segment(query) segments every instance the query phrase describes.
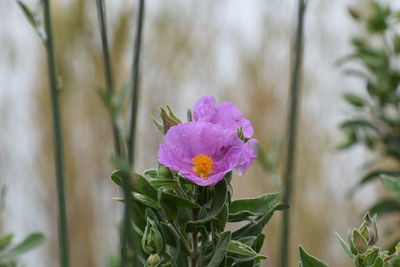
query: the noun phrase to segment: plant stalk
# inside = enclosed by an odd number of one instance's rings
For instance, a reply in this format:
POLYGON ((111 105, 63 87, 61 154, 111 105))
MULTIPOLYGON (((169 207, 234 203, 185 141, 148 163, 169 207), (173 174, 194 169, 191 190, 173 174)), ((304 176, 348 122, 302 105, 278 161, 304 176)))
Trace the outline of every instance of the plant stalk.
MULTIPOLYGON (((198 236, 198 232, 196 231, 195 230, 192 234, 192 248, 191 263, 191 267, 197 267, 197 262, 198 246, 198 242, 197 238, 198 236)), ((199 212, 197 208, 196 208, 192 210, 192 215, 193 221, 196 221, 198 218, 198 212, 199 212)))
POLYGON ((140 60, 142 37, 142 33, 144 17, 144 0, 138 0, 138 11, 136 25, 137 26, 136 31, 135 41, 134 48, 134 55, 132 71, 131 92, 132 92, 131 101, 131 106, 130 123, 128 139, 127 143, 128 147, 128 160, 132 167, 134 166, 134 152, 135 134, 137 115, 137 111, 139 91, 139 76, 140 60))
MULTIPOLYGON (((104 62, 104 71, 106 83, 106 88, 112 97, 115 90, 113 78, 112 67, 110 56, 106 26, 107 25, 106 20, 104 0, 97 0, 97 8, 99 20, 99 24, 101 33, 102 49, 103 58, 104 62)), ((114 149, 117 156, 121 156, 121 149, 120 134, 117 125, 117 121, 112 111, 111 116, 113 132, 114 144, 114 149)))
MULTIPOLYGON (((294 46, 294 60, 291 74, 290 97, 290 103, 288 117, 287 149, 286 160, 286 165, 284 177, 284 185, 283 204, 290 205, 292 197, 295 163, 296 144, 299 102, 301 86, 301 72, 303 52, 304 17, 306 8, 306 0, 299 0, 298 5, 298 11, 296 35, 294 46)), ((281 236, 280 265, 282 267, 288 267, 290 251, 289 252, 290 234, 290 209, 286 209, 283 213, 283 224, 281 236)))
MULTIPOLYGON (((134 170, 134 151, 135 133, 137 113, 139 82, 139 69, 141 46, 142 32, 144 16, 144 0, 138 0, 138 11, 136 25, 136 31, 134 49, 134 55, 132 71, 131 92, 132 90, 132 100, 130 108, 131 109, 129 130, 127 143, 128 161, 132 170, 134 170)), ((129 182, 135 182, 130 180, 131 176, 127 175, 122 182, 124 197, 126 199, 126 203, 124 212, 123 229, 124 229, 121 233, 120 241, 121 245, 121 267, 132 266, 139 266, 140 262, 138 258, 138 248, 137 246, 139 238, 137 234, 133 231, 131 231, 131 219, 136 214, 131 214, 131 211, 134 204, 130 190, 129 182), (133 258, 129 263, 128 261, 126 248, 129 243, 133 250, 133 258)))
POLYGON ((59 212, 59 232, 60 266, 67 267, 70 265, 69 252, 69 244, 68 227, 65 194, 63 171, 63 147, 62 143, 61 120, 59 98, 57 84, 57 75, 55 59, 53 36, 52 35, 52 26, 49 0, 43 0, 44 10, 44 21, 46 34, 47 38, 46 43, 46 48, 48 64, 48 71, 51 96, 52 111, 53 121, 54 143, 55 165, 59 212))

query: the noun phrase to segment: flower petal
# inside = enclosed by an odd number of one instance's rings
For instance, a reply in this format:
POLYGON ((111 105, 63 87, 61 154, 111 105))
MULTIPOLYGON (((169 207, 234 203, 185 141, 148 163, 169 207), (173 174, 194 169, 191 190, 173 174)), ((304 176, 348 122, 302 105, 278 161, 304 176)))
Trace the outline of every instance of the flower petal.
POLYGON ((249 141, 243 144, 242 148, 242 152, 239 164, 235 168, 239 175, 240 176, 242 176, 247 170, 251 165, 256 158, 257 157, 258 147, 258 143, 256 139, 250 139, 249 141))
POLYGON ((254 134, 254 130, 250 122, 242 117, 242 113, 240 111, 233 103, 229 102, 223 102, 216 106, 216 101, 214 97, 208 96, 204 96, 197 101, 194 108, 193 113, 193 119, 196 121, 210 122, 211 123, 218 124, 226 128, 236 132, 239 127, 242 127, 245 138, 249 138, 254 134))

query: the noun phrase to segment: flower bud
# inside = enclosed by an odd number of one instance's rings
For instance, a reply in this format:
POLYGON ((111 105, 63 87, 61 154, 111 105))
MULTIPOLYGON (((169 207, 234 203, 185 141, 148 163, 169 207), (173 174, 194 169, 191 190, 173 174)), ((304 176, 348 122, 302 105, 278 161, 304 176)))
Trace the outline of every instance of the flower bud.
POLYGON ((167 105, 166 106, 168 112, 162 107, 160 107, 160 116, 162 120, 162 122, 157 121, 153 116, 152 119, 153 122, 161 132, 165 135, 170 128, 182 122, 181 121, 178 117, 177 119, 176 115, 173 112, 171 108, 167 105))
POLYGON ((162 236, 155 223, 152 219, 148 218, 147 219, 147 223, 142 239, 142 247, 144 251, 148 254, 152 254, 153 252, 157 252, 161 253, 164 252, 165 248, 162 236))
POLYGON ((379 248, 375 247, 368 249, 365 256, 364 261, 367 266, 373 265, 376 259, 379 255, 379 248))
POLYGON ((161 164, 158 164, 157 169, 157 174, 159 178, 164 179, 171 179, 172 177, 172 175, 170 169, 165 166, 161 164))
POLYGON ((366 227, 365 221, 361 226, 359 230, 359 231, 364 238, 368 241, 370 237, 369 231, 367 225, 366 227))
POLYGON ((151 254, 147 259, 147 263, 149 267, 156 266, 157 266, 157 265, 161 260, 158 254, 151 254))
POLYGON ((376 215, 375 215, 371 218, 370 214, 368 213, 367 212, 363 219, 364 221, 361 227, 360 226, 360 230, 363 234, 364 238, 368 241, 368 245, 371 246, 375 244, 378 240, 378 232, 376 222, 376 215), (368 235, 364 232, 367 230, 368 231, 368 235))
POLYGON ((357 229, 353 229, 352 234, 352 242, 356 251, 359 253, 364 253, 368 248, 368 243, 367 241, 361 234, 357 229))

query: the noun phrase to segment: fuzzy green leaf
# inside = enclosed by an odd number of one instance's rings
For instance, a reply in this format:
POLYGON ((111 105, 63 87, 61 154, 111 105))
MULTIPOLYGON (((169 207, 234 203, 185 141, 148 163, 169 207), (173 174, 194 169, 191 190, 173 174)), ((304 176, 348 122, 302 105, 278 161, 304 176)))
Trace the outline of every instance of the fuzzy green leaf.
POLYGON ((349 103, 354 106, 359 107, 363 107, 365 105, 364 100, 359 96, 351 93, 347 93, 343 95, 344 99, 349 103))
POLYGON ((236 200, 231 203, 229 207, 229 219, 230 221, 243 219, 249 216, 262 216, 272 211, 272 210, 276 205, 279 201, 280 197, 279 193, 272 194, 266 194, 261 196, 257 198, 247 199, 242 199, 236 200))
POLYGON ((223 260, 226 255, 231 239, 231 232, 225 232, 220 235, 220 236, 216 245, 215 251, 212 258, 211 259, 207 266, 208 267, 218 267, 219 265, 223 260))
POLYGON ((370 213, 375 214, 375 213, 381 215, 389 213, 398 212, 400 211, 400 200, 398 199, 387 198, 380 201, 375 204, 369 209, 370 213))
POLYGON ((267 257, 263 255, 260 255, 256 252, 249 246, 239 241, 235 240, 231 240, 229 243, 227 250, 229 257, 233 258, 237 261, 249 261, 257 259, 267 259, 267 257))
POLYGON ((335 233, 335 234, 339 241, 341 246, 349 257, 353 259, 354 257, 354 256, 350 249, 346 243, 338 233, 335 233))
POLYGON ((190 201, 175 194, 171 192, 167 192, 164 190, 160 189, 159 192, 159 200, 162 201, 170 203, 178 207, 182 207, 195 208, 197 207, 197 205, 190 201))
POLYGON ((12 240, 14 235, 12 234, 7 234, 7 235, 0 237, 0 251, 4 249, 9 245, 11 244, 12 240))
POLYGON ((160 207, 159 203, 155 200, 145 195, 138 193, 133 193, 134 199, 135 199, 144 205, 155 209, 159 209, 160 207))
POLYGON ((39 233, 33 233, 16 246, 10 250, 5 254, 0 256, 0 261, 9 261, 14 259, 19 255, 39 245, 44 242, 45 238, 43 234, 39 233))
POLYGON ((395 177, 384 175, 382 175, 381 178, 386 188, 391 192, 397 195, 400 195, 400 177, 395 177))
POLYGON ((299 264, 300 267, 328 267, 328 265, 322 261, 313 256, 309 255, 300 245, 299 249, 301 262, 299 264))

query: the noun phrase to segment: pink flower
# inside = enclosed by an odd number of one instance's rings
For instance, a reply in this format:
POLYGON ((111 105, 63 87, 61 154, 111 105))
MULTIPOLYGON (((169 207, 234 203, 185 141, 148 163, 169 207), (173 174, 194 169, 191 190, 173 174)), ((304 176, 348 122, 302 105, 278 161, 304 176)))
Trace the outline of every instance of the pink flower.
POLYGON ((193 120, 198 121, 209 122, 214 124, 218 124, 226 128, 236 132, 238 128, 242 127, 244 135, 244 137, 249 138, 254 134, 254 130, 249 120, 243 118, 242 114, 238 108, 234 104, 230 102, 223 102, 216 106, 216 101, 214 97, 208 96, 204 96, 197 101, 193 110, 193 120))
POLYGON ((213 186, 223 179, 226 174, 236 168, 239 175, 243 175, 257 157, 257 140, 248 138, 247 142, 241 140, 237 134, 237 129, 242 126, 244 137, 249 138, 253 135, 253 128, 250 122, 242 117, 241 113, 231 102, 224 102, 216 106, 215 102, 215 98, 206 96, 198 100, 193 111, 193 121, 179 124, 170 128, 165 136, 165 143, 160 145, 158 154, 159 162, 171 169, 177 171, 187 179, 201 186, 213 186))
POLYGON ((170 128, 165 137, 165 144, 161 144, 158 154, 158 159, 160 163, 172 169, 177 171, 187 179, 201 186, 212 186, 218 183, 229 172, 239 165, 243 163, 243 158, 245 146, 242 140, 234 133, 229 130, 215 124, 204 122, 189 122, 182 123, 170 128))

